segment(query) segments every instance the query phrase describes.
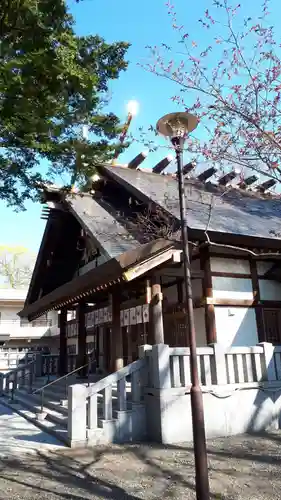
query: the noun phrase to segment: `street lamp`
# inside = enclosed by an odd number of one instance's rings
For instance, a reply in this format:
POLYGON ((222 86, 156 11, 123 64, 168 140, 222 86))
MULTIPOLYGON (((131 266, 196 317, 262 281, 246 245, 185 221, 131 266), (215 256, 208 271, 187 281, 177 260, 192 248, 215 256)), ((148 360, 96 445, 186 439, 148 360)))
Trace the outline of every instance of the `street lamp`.
POLYGON ((198 126, 198 118, 186 112, 179 112, 166 115, 157 122, 156 128, 159 134, 170 138, 176 153, 177 165, 177 174, 179 198, 181 230, 183 249, 184 279, 185 294, 187 310, 186 321, 186 326, 190 350, 191 378, 191 401, 193 432, 193 440, 195 463, 196 495, 197 500, 209 500, 209 485, 205 430, 202 392, 199 381, 196 347, 196 337, 193 306, 190 263, 188 237, 188 230, 186 214, 186 205, 184 185, 183 164, 183 149, 186 137, 191 132, 198 126))

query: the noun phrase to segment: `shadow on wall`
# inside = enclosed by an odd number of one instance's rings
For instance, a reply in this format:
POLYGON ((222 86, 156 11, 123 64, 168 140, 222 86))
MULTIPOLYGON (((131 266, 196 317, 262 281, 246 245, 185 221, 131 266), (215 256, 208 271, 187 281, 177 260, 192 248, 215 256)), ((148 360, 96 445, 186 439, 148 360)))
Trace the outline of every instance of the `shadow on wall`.
POLYGON ((216 324, 218 336, 218 343, 219 343, 226 347, 237 346, 248 346, 250 347, 256 345, 259 341, 258 336, 255 312, 254 308, 228 307, 222 307, 216 306, 215 310, 216 316, 216 324))

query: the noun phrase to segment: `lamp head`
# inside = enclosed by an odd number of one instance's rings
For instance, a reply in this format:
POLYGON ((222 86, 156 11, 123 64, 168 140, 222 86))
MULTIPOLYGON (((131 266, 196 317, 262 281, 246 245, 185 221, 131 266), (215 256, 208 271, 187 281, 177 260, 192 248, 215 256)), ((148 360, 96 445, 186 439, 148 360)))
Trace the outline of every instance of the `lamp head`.
POLYGON ((197 117, 189 113, 185 112, 174 112, 166 115, 158 120, 156 127, 158 133, 166 137, 172 138, 184 138, 197 127, 199 121, 197 117))
POLYGON ((132 116, 136 116, 138 113, 139 109, 139 105, 138 101, 134 100, 130 100, 127 105, 127 109, 128 113, 132 116))

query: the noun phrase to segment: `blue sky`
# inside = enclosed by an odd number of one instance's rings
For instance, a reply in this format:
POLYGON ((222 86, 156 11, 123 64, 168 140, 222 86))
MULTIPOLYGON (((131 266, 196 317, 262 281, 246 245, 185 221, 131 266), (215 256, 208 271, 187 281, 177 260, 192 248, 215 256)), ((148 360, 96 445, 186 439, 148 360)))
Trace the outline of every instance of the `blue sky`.
MULTIPOLYGON (((146 72, 138 65, 147 62, 149 55, 145 45, 160 45, 163 41, 168 45, 175 45, 177 40, 176 34, 172 30, 164 0, 144 0, 140 2, 132 0, 84 0, 78 4, 73 0, 69 0, 68 4, 76 20, 76 29, 78 34, 84 35, 97 33, 109 42, 120 40, 128 41, 132 44, 127 57, 130 63, 128 70, 121 75, 120 79, 114 82, 111 87, 112 95, 111 110, 124 120, 126 116, 126 103, 133 98, 140 102, 140 110, 132 125, 132 132, 136 134, 139 126, 147 127, 151 124, 155 125, 160 116, 179 108, 170 100, 175 91, 171 84, 146 72)), ((30 202, 26 204, 27 212, 17 213, 0 201, 1 227, 1 244, 20 244, 34 251, 38 249, 44 228, 44 221, 40 220, 41 206, 30 202)), ((204 33, 198 26, 198 19, 207 7, 211 5, 211 0, 201 0, 197 2, 186 0, 174 0, 181 21, 194 38, 198 37, 198 33, 204 37, 204 33)), ((125 162, 144 149, 140 144, 132 144, 129 150, 124 153, 122 158, 125 162)), ((146 166, 151 166, 168 153, 165 149, 159 152, 151 153, 146 161, 146 166)), ((244 0, 243 4, 247 6, 247 13, 252 14, 259 3, 259 0, 244 0)))

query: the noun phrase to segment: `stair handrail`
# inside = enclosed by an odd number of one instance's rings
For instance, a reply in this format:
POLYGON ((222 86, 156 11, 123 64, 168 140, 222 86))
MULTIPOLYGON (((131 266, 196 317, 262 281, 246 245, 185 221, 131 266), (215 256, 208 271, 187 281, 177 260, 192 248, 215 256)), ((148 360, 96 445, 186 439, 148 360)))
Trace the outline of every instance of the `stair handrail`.
POLYGON ((66 374, 56 379, 33 391, 32 394, 38 393, 43 391, 48 387, 64 379, 66 379, 71 375, 89 366, 92 362, 92 361, 93 360, 89 361, 85 364, 66 374))
MULTIPOLYGON (((42 387, 38 388, 33 391, 32 390, 32 395, 39 394, 41 394, 41 414, 45 413, 44 412, 44 392, 46 388, 55 384, 59 382, 64 379, 66 380, 65 393, 66 391, 66 400, 67 398, 67 378, 77 372, 89 366, 92 362, 92 359, 85 364, 66 374, 50 382, 49 382, 42 387)), ((88 354, 92 355, 94 351, 88 354)), ((88 378, 89 380, 89 370, 88 372, 88 378)), ((89 385, 89 381, 88 380, 88 385, 89 385)))
POLYGON ((125 378, 146 367, 146 362, 145 358, 141 358, 134 361, 128 365, 122 368, 115 372, 110 374, 98 381, 90 385, 88 391, 88 397, 92 396, 99 392, 103 391, 107 387, 114 384, 119 382, 121 379, 125 378))

